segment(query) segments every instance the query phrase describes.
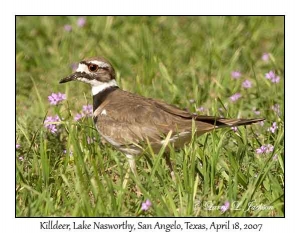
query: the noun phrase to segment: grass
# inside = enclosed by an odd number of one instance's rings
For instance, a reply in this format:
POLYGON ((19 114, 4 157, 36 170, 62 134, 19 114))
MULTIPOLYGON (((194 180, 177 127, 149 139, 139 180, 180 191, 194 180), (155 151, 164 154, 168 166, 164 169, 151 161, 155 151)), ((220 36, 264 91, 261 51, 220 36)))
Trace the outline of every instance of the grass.
POLYGON ((32 17, 16 17, 16 111, 17 115, 16 130, 16 143, 21 145, 16 151, 16 212, 17 216, 159 216, 203 216, 263 217, 284 216, 284 25, 284 17, 90 17, 86 17, 86 24, 82 27, 77 26, 77 17, 32 17), (123 184, 128 168, 125 156, 107 144, 103 144, 89 117, 74 122, 74 117, 85 104, 93 104, 89 86, 79 83, 58 84, 60 79, 71 73, 71 64, 80 61, 83 57, 104 56, 114 64, 119 85, 124 89, 142 95, 163 100, 194 112, 202 105, 205 109, 198 114, 245 118, 265 117, 264 127, 258 124, 239 128, 236 133, 229 128, 211 132, 193 140, 179 152, 170 147, 171 159, 175 166, 176 182, 171 179, 162 151, 157 155, 148 151, 137 162, 140 182, 131 175, 125 188, 123 184), (58 114, 63 120, 57 123, 58 132, 52 135, 43 125, 45 117, 58 114), (67 99, 57 106, 49 105, 47 98, 53 92, 66 93, 67 99), (272 153, 257 154, 256 149, 267 144, 275 145, 272 153), (281 78, 279 83, 272 83, 264 75, 272 70, 281 78), (141 205, 147 198, 153 203, 148 211, 141 211, 141 205), (218 207, 223 205, 228 200, 231 208, 223 213, 218 207), (231 72, 236 70, 242 73, 241 78, 236 80, 231 77, 231 72), (238 92, 243 96, 235 102, 231 102, 229 97, 238 92), (242 82, 247 79, 253 83, 250 89, 242 88, 242 82), (266 130, 276 121, 279 128, 273 133, 266 130), (265 51, 271 55, 269 61, 264 61, 260 58, 265 51), (143 196, 137 196, 135 188, 137 182, 143 196), (280 105, 280 115, 271 108, 276 104, 280 105), (72 31, 64 31, 65 24, 72 25, 72 31), (255 115, 254 109, 260 111, 260 116, 255 115), (88 143, 90 137, 94 142, 88 143))

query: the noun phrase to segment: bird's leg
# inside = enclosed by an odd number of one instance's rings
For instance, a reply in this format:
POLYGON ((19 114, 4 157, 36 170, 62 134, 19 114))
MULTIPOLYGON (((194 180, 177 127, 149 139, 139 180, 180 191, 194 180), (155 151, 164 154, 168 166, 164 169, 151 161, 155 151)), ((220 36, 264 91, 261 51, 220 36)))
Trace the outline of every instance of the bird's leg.
POLYGON ((176 180, 175 174, 173 169, 172 162, 171 162, 169 153, 167 153, 166 155, 165 153, 166 163, 168 167, 169 167, 171 176, 173 181, 175 182, 176 180))
MULTIPOLYGON (((137 173, 136 166, 135 157, 129 154, 126 154, 127 159, 129 163, 130 168, 132 172, 137 180, 138 182, 139 180, 139 178, 137 173)), ((125 188, 128 181, 129 175, 129 170, 125 176, 125 179, 123 183, 123 188, 125 188)), ((137 195, 140 196, 141 194, 141 192, 137 184, 136 183, 137 195)))
POLYGON ((136 169, 136 165, 134 156, 127 154, 126 156, 128 160, 131 170, 136 178, 137 177, 138 177, 136 169))

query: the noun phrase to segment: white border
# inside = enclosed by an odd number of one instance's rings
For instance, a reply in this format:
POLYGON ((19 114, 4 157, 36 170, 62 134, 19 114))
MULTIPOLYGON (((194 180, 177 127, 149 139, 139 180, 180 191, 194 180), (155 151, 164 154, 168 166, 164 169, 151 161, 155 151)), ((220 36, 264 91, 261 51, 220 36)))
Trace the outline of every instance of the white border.
MULTIPOLYGON (((43 1, 39 0, 25 1, 5 1, 1 3, 1 51, 0 61, 2 74, 1 94, 2 106, 1 123, 2 121, 1 140, 2 149, 0 174, 1 180, 1 232, 39 232, 39 222, 47 219, 15 219, 15 173, 15 160, 14 156, 15 144, 15 134, 14 130, 15 120, 14 114, 15 110, 15 83, 13 75, 15 56, 14 32, 15 24, 15 14, 131 14, 219 14, 286 14, 286 106, 286 213, 286 219, 240 219, 240 222, 257 222, 264 223, 264 228, 262 232, 299 232, 298 222, 299 208, 299 181, 298 177, 299 155, 299 124, 297 120, 299 113, 299 60, 299 20, 296 1, 276 1, 264 0, 242 1, 238 0, 230 1, 218 1, 214 0, 206 1, 192 1, 164 0, 142 1, 138 0, 118 1, 114 0, 102 2, 98 1, 86 3, 77 0, 67 1, 43 1)), ((99 220, 109 222, 121 222, 126 219, 110 219, 99 220)), ((192 219, 201 223, 211 222, 213 219, 192 219)), ((155 222, 157 219, 143 219, 142 222, 155 222)), ((214 219, 218 222, 226 221, 226 219, 214 219)), ((141 221, 138 219, 128 219, 128 221, 141 221)), ((63 219, 67 221, 74 221, 74 219, 63 219)), ((161 220, 159 221, 168 221, 172 219, 161 220)))

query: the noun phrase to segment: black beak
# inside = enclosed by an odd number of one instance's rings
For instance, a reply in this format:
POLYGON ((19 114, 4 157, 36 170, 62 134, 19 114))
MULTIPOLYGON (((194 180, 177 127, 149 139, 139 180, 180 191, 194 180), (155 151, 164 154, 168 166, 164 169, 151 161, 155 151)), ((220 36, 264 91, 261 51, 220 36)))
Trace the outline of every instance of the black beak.
POLYGON ((82 73, 80 72, 76 72, 72 74, 62 79, 61 79, 59 83, 65 83, 71 81, 73 81, 80 77, 82 77, 82 73))

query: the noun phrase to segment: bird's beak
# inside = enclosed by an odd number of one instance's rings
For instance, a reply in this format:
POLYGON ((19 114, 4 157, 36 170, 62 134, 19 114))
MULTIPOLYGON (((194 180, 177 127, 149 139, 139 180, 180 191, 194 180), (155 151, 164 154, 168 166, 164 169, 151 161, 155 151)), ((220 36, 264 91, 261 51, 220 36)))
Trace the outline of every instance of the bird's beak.
POLYGON ((76 72, 72 74, 62 79, 61 79, 59 83, 65 83, 67 82, 77 80, 75 79, 82 77, 82 75, 83 77, 82 72, 76 72))

